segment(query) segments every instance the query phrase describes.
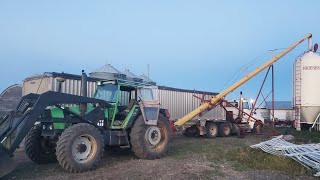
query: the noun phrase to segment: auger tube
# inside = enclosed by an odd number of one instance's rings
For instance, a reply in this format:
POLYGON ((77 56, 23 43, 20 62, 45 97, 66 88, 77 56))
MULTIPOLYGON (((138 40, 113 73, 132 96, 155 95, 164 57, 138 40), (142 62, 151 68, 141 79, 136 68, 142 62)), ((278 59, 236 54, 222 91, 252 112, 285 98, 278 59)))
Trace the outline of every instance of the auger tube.
POLYGON ((262 65, 250 73, 248 74, 240 80, 233 84, 213 98, 208 102, 206 102, 202 105, 188 114, 181 118, 173 124, 176 126, 180 126, 184 124, 199 114, 207 109, 212 105, 216 103, 224 97, 229 93, 233 91, 242 85, 262 71, 277 61, 292 50, 301 43, 307 39, 309 39, 309 43, 308 50, 310 50, 312 41, 311 42, 312 35, 313 34, 309 33, 301 39, 296 42, 286 49, 262 65))

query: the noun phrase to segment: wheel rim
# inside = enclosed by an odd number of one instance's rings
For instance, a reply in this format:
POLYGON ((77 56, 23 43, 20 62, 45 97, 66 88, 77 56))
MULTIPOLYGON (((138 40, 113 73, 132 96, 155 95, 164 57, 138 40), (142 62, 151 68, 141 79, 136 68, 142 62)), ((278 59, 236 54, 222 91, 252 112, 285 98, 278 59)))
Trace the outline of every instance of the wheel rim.
POLYGON ((210 134, 212 135, 216 135, 217 131, 217 128, 215 127, 210 127, 210 134))
POLYGON ((97 148, 97 143, 95 139, 90 135, 81 135, 83 136, 79 136, 74 142, 72 146, 72 154, 74 159, 79 163, 85 163, 88 161, 89 161, 95 156, 97 148))
POLYGON ((160 143, 162 136, 162 134, 160 128, 156 126, 151 126, 147 128, 145 136, 146 141, 152 146, 156 146, 160 143))

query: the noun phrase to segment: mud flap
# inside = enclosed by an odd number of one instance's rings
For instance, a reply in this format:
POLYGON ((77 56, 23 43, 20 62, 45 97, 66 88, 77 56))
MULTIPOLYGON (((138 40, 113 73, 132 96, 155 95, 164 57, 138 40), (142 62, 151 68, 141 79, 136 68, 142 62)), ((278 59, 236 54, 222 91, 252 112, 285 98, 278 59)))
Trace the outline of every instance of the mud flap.
POLYGON ((15 161, 13 160, 11 156, 2 145, 1 143, 0 145, 0 178, 1 178, 6 175, 13 171, 15 169, 16 165, 15 161))

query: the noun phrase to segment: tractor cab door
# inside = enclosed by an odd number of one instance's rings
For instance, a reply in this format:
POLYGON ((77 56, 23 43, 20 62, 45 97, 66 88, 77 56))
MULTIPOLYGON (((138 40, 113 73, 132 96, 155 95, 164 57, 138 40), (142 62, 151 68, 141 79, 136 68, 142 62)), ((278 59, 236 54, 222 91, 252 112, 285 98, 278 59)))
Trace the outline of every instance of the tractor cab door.
POLYGON ((112 124, 118 111, 119 99, 119 93, 120 89, 118 84, 105 84, 103 85, 98 85, 97 88, 94 98, 99 99, 101 99, 108 102, 108 103, 112 105, 112 107, 107 108, 105 111, 105 115, 107 115, 108 123, 109 121, 111 125, 112 124))
POLYGON ((144 120, 146 124, 151 125, 157 125, 158 115, 159 117, 160 104, 158 87, 156 86, 147 86, 143 87, 139 87, 137 92, 138 94, 138 101, 144 120))

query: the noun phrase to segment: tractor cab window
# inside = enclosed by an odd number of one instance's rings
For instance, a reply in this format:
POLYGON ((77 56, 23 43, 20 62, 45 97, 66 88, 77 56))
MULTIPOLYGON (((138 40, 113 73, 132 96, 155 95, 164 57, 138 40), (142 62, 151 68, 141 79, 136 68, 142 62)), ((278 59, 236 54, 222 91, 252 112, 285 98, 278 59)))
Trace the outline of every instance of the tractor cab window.
POLYGON ((95 96, 95 98, 104 100, 110 102, 116 102, 118 86, 113 84, 106 84, 108 85, 97 86, 97 90, 95 96))
POLYGON ((120 86, 119 102, 121 106, 127 106, 129 103, 130 99, 132 99, 135 97, 133 96, 135 91, 134 92, 135 88, 128 86, 120 86))
POLYGON ((156 87, 142 87, 144 88, 139 88, 138 91, 138 96, 139 100, 146 101, 155 101, 159 100, 158 92, 158 88, 156 87))

